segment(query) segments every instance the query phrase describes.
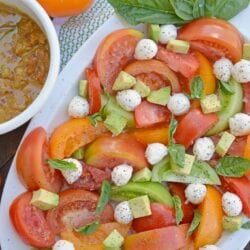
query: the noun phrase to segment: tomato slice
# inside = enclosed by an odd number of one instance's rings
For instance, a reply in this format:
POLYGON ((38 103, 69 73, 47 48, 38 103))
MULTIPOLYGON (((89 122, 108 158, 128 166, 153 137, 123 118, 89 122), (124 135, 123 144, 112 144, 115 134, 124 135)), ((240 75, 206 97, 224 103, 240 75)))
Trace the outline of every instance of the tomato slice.
POLYGON ((61 175, 59 171, 52 168, 46 163, 47 155, 47 147, 48 145, 46 133, 43 128, 39 127, 30 132, 24 140, 21 145, 18 151, 16 161, 16 166, 18 175, 20 179, 24 185, 28 190, 35 190, 41 188, 43 188, 52 192, 59 192, 62 186, 62 179, 61 175))
POLYGON ((182 118, 177 128, 175 135, 174 135, 176 142, 182 144, 187 148, 192 145, 194 141, 202 136, 218 121, 218 117, 215 113, 207 114, 203 114, 200 109, 192 109, 192 110, 182 118))
POLYGON ((242 84, 244 92, 244 113, 248 114, 249 116, 250 114, 250 82, 248 83, 242 84))
POLYGON ((183 76, 190 79, 191 78, 196 74, 199 68, 199 62, 197 58, 192 54, 178 54, 167 50, 167 49, 160 46, 156 57, 157 59, 162 61, 166 63, 173 71, 181 73, 183 76))
POLYGON ((143 61, 135 61, 129 64, 125 69, 126 72, 136 77, 146 83, 152 90, 156 90, 171 84, 173 93, 174 92, 180 92, 180 87, 177 76, 175 74, 166 64, 160 61, 156 60, 147 60, 143 61))
POLYGON ((171 118, 171 114, 169 110, 166 107, 151 103, 147 101, 143 101, 140 105, 136 107, 134 114, 136 124, 136 128, 143 128, 148 127, 162 123, 169 123, 171 118))
POLYGON ((143 37, 142 33, 136 30, 132 29, 122 29, 112 33, 105 38, 100 45, 97 51, 94 61, 94 66, 97 73, 100 79, 101 83, 108 91, 112 92, 112 87, 115 80, 120 72, 133 58, 136 46, 138 41, 143 37))
POLYGON ((99 79, 95 71, 92 69, 87 68, 85 72, 86 78, 88 82, 88 94, 89 104, 90 108, 89 113, 91 115, 99 111, 101 107, 101 84, 99 79))
MULTIPOLYGON (((60 200, 59 205, 55 208, 48 211, 47 218, 49 224, 55 233, 57 234, 64 231, 66 228, 71 229, 80 227, 92 222, 96 219, 95 211, 99 197, 98 195, 92 192, 87 191, 84 189, 69 189, 60 193, 60 200)), ((108 204, 100 216, 101 223, 105 223, 113 221, 113 210, 112 206, 108 204)))
POLYGON ((203 18, 194 21, 184 26, 179 30, 178 39, 190 41, 191 47, 192 48, 199 51, 209 58, 209 59, 216 60, 222 57, 226 57, 230 59, 235 63, 241 59, 242 57, 243 40, 241 35, 237 29, 233 25, 226 21, 218 19, 212 18, 203 18))
POLYGON ((52 247, 55 242, 55 235, 46 221, 45 216, 43 212, 37 208, 29 204, 32 198, 32 192, 27 192, 22 194, 15 199, 11 205, 9 212, 11 220, 18 234, 26 244, 39 248, 43 248, 52 247))

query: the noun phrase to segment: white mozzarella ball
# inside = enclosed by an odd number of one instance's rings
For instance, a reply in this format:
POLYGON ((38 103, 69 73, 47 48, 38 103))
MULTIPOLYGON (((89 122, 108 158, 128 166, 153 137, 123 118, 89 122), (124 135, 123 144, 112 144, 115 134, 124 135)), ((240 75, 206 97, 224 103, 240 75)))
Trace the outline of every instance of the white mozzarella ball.
POLYGON ((211 139, 207 137, 203 137, 205 138, 200 138, 196 140, 194 145, 193 148, 193 152, 197 159, 197 160, 204 161, 208 161, 213 157, 215 150, 215 146, 212 140, 213 139, 211 139))
POLYGON ((225 58, 222 58, 220 59, 214 63, 213 68, 214 73, 217 79, 221 80, 222 81, 228 82, 230 80, 231 76, 232 68, 233 68, 233 64, 229 59, 225 58))
POLYGON ((123 224, 128 224, 133 221, 133 216, 132 211, 129 205, 129 202, 127 201, 126 201, 119 203, 116 207, 114 213, 114 217, 117 222, 123 224))
POLYGON ((185 190, 185 194, 187 201, 188 201, 193 204, 200 204, 204 199, 206 195, 207 191, 207 189, 205 185, 197 183, 193 183, 188 185, 185 190))
POLYGON ((71 101, 68 108, 68 112, 69 116, 73 117, 74 118, 81 118, 86 117, 89 113, 89 105, 88 101, 84 98, 79 96, 75 96, 71 101))
POLYGON ((141 103, 141 97, 139 93, 135 90, 129 89, 128 90, 124 90, 117 93, 116 99, 118 103, 124 110, 129 111, 134 111, 137 106, 141 103))
POLYGON ((64 159, 64 161, 72 163, 76 166, 76 169, 61 170, 61 172, 63 176, 66 180, 68 184, 71 184, 78 180, 82 174, 83 170, 82 164, 77 160, 72 158, 67 158, 69 159, 64 159))
POLYGON ((233 77, 237 82, 241 83, 245 83, 250 81, 250 61, 242 59, 242 60, 237 63, 233 66, 232 73, 233 77))
POLYGON ((56 242, 52 249, 53 250, 75 250, 75 249, 74 245, 70 242, 66 240, 60 240, 56 242))
POLYGON ((177 116, 182 115, 188 112, 190 108, 190 101, 187 96, 181 93, 177 93, 179 94, 173 94, 175 95, 171 96, 167 106, 170 111, 175 115, 177 116))
POLYGON ((159 163, 168 153, 168 149, 164 144, 158 143, 153 143, 148 145, 146 151, 145 150, 145 155, 147 159, 148 162, 152 165, 159 163))
POLYGON ((177 30, 176 26, 172 25, 162 25, 160 28, 160 36, 159 40, 162 44, 166 44, 171 40, 175 40, 177 37, 177 30))
POLYGON ((207 246, 200 247, 199 250, 220 250, 220 248, 214 245, 205 245, 207 246))
POLYGON ((132 176, 133 171, 133 167, 129 165, 125 164, 121 164, 113 168, 111 175, 112 179, 116 186, 122 186, 127 184, 131 178, 132 176))
POLYGON ((250 116, 244 113, 238 113, 229 119, 229 125, 231 134, 232 134, 235 136, 241 136, 248 135, 250 132, 250 116))
POLYGON ((134 57, 138 60, 146 60, 153 59, 156 55, 158 51, 158 47, 156 43, 153 40, 149 39, 143 39, 139 41, 135 49, 135 53, 134 57))
POLYGON ((242 207, 243 207, 241 199, 235 194, 233 193, 227 192, 223 194, 222 200, 222 204, 223 210, 227 216, 239 216, 242 211, 242 207))

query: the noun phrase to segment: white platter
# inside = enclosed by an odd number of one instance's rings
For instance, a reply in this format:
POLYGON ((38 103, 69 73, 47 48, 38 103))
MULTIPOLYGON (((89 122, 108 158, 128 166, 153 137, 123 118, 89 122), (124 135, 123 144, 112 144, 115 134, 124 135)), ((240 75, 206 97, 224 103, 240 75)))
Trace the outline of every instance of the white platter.
MULTIPOLYGON (((54 90, 49 98, 45 107, 32 120, 26 132, 27 133, 36 127, 41 126, 45 128, 49 133, 62 122, 68 119, 67 112, 67 106, 72 97, 77 94, 77 81, 81 78, 85 68, 90 65, 94 56, 96 49, 103 38, 111 32, 117 29, 126 27, 128 26, 117 17, 113 16, 102 26, 98 30, 79 50, 70 61, 61 73, 54 90)), ((11 203, 16 196, 25 191, 24 188, 18 179, 15 167, 15 160, 14 160, 11 167, 5 186, 2 197, 0 211, 0 241, 2 250, 29 250, 30 248, 21 241, 14 230, 9 219, 8 210, 11 203)), ((224 234, 218 244, 222 250, 243 250, 250 239, 250 232, 247 230, 242 230, 232 234, 224 234)), ((250 12, 250 7, 249 7, 236 17, 232 21, 239 29, 248 40, 250 40, 249 20, 250 12)), ((143 30, 143 26, 138 26, 139 30, 143 30)))

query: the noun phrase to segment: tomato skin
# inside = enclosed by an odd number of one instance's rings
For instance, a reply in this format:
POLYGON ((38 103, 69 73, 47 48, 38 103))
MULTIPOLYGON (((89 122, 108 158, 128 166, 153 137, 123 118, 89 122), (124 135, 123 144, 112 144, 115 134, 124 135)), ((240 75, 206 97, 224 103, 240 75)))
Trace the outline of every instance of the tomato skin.
POLYGON ((169 123, 169 122, 171 118, 171 114, 169 110, 166 107, 151 103, 147 101, 143 101, 140 105, 136 107, 134 114, 136 124, 136 128, 144 128, 163 123, 169 123))
POLYGON ((32 198, 32 192, 27 192, 18 196, 12 203, 9 210, 9 214, 12 222, 18 234, 26 244, 30 245, 34 247, 41 248, 52 247, 55 242, 55 236, 56 236, 47 223, 43 212, 37 208, 29 204, 32 198))

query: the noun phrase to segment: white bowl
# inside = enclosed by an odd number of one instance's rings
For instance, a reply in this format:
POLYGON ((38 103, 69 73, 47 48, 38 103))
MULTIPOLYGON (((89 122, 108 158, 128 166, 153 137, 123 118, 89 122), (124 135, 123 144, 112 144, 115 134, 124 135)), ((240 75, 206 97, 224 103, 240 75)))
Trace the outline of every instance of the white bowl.
POLYGON ((42 108, 53 89, 59 72, 60 62, 60 49, 57 35, 54 27, 49 17, 45 11, 36 0, 0 0, 0 3, 3 3, 7 5, 11 5, 17 7, 21 11, 25 13, 33 19, 41 28, 47 37, 50 49, 50 65, 48 75, 43 87, 38 97, 34 100, 32 104, 21 113, 15 117, 8 121, 0 124, 0 135, 11 131, 20 126, 26 122, 36 114, 42 108))

